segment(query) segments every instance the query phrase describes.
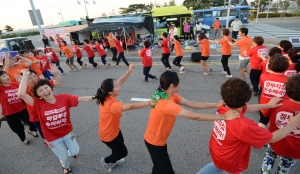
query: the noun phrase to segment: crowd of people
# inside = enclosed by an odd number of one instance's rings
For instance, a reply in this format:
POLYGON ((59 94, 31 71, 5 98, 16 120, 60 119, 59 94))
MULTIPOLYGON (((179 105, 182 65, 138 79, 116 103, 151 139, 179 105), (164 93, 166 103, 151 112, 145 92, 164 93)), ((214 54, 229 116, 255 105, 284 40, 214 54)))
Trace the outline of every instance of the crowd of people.
MULTIPOLYGON (((167 141, 176 121, 177 116, 198 121, 214 121, 213 128, 209 144, 209 149, 213 162, 208 164, 201 169, 197 174, 211 174, 220 172, 241 173, 247 170, 252 146, 259 148, 266 146, 266 154, 263 160, 260 174, 270 174, 276 158, 280 158, 277 173, 287 173, 300 157, 298 150, 300 146, 300 137, 299 133, 300 125, 300 48, 294 48, 290 42, 285 40, 281 41, 278 47, 271 48, 267 54, 267 48, 263 46, 264 40, 261 36, 257 36, 252 39, 248 36, 248 28, 240 28, 239 32, 240 40, 235 40, 229 36, 230 32, 227 28, 222 29, 223 38, 217 41, 209 40, 204 33, 197 34, 197 41, 201 46, 201 66, 204 71, 204 75, 209 75, 212 70, 206 62, 210 55, 210 42, 216 42, 222 46, 222 61, 223 69, 222 74, 226 75, 227 81, 221 85, 220 93, 223 99, 215 104, 193 101, 184 98, 178 94, 180 90, 180 80, 176 72, 172 71, 169 60, 172 44, 176 52, 176 57, 172 63, 179 68, 179 73, 185 73, 181 60, 183 56, 179 38, 171 29, 170 33, 162 33, 162 42, 157 44, 162 48, 162 56, 161 60, 166 69, 159 79, 160 86, 155 92, 150 101, 130 103, 119 102, 117 98, 121 93, 120 89, 134 70, 134 65, 128 63, 125 57, 121 37, 110 33, 107 38, 117 67, 121 58, 128 67, 128 71, 117 80, 109 78, 104 79, 93 96, 76 96, 72 94, 53 94, 53 88, 63 83, 60 75, 64 75, 64 70, 60 66, 59 59, 55 52, 65 53, 67 66, 73 71, 79 71, 88 65, 81 61, 82 56, 81 51, 86 51, 90 63, 95 69, 100 67, 94 60, 95 54, 93 49, 97 50, 104 66, 109 69, 110 64, 106 60, 106 53, 102 40, 97 40, 94 46, 85 38, 83 48, 79 47, 76 41, 72 41, 72 48, 69 48, 64 40, 57 36, 57 40, 60 44, 58 50, 46 44, 45 50, 31 51, 23 50, 15 57, 10 57, 6 49, 2 49, 5 53, 4 66, 0 73, 0 101, 3 116, 0 121, 7 121, 10 128, 26 146, 31 142, 26 136, 23 122, 27 123, 29 127, 28 133, 34 137, 42 136, 44 145, 49 147, 58 158, 65 174, 73 173, 70 167, 69 157, 78 158, 80 149, 73 128, 70 118, 70 107, 77 107, 79 102, 90 102, 95 100, 99 107, 99 139, 112 150, 111 155, 101 158, 100 162, 106 172, 110 172, 117 165, 123 164, 128 153, 122 132, 120 128, 122 113, 130 110, 151 107, 148 124, 144 136, 144 142, 148 150, 153 163, 152 173, 175 173, 170 160, 167 148, 167 141), (228 66, 228 59, 232 53, 232 46, 240 47, 238 68, 242 79, 233 77, 228 66), (217 108, 217 114, 208 114, 196 113, 181 106, 192 109, 200 109, 217 108), (258 123, 246 117, 246 113, 259 112, 260 118, 258 123), (247 104, 252 96, 258 96, 258 104, 247 104), (244 72, 249 73, 252 89, 248 83, 244 72), (75 54, 80 68, 74 64, 75 54), (250 61, 250 69, 247 67, 250 61)), ((143 49, 138 52, 143 64, 144 83, 150 79, 159 80, 156 76, 150 74, 152 63, 151 43, 146 40, 143 44, 143 49)))

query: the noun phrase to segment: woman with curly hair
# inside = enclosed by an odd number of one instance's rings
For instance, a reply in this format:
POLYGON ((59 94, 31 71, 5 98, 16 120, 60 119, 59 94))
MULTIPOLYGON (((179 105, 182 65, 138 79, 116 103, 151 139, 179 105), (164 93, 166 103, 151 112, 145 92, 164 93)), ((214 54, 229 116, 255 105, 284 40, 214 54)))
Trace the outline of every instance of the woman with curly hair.
POLYGON ((286 58, 287 56, 290 65, 289 65, 288 69, 284 72, 284 76, 285 75, 288 77, 290 77, 299 73, 300 69, 300 49, 299 47, 295 47, 290 49, 289 49, 287 53, 287 54, 286 58))

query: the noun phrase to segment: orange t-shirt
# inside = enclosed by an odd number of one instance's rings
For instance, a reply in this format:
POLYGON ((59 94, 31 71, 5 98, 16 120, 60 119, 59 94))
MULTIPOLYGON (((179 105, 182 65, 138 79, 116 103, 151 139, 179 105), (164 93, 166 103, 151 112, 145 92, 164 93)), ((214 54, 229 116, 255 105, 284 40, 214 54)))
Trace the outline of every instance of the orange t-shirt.
POLYGON ((183 56, 183 51, 182 53, 181 45, 179 41, 175 41, 175 47, 174 47, 176 52, 176 56, 183 56))
POLYGON ((100 140, 106 142, 110 142, 117 137, 120 130, 120 119, 122 115, 122 108, 124 104, 124 103, 117 101, 117 99, 116 98, 112 96, 108 96, 105 100, 104 105, 100 104, 99 111, 100 115, 100 119, 98 132, 99 134, 100 140))
POLYGON ((222 48, 222 55, 231 55, 232 53, 232 48, 229 44, 227 40, 232 41, 232 38, 228 36, 223 36, 225 37, 221 39, 217 42, 220 44, 221 44, 222 48))
POLYGON ((208 40, 209 39, 202 39, 204 40, 200 40, 201 46, 201 56, 208 57, 210 56, 210 44, 208 40))
POLYGON ((174 125, 176 120, 176 116, 182 111, 182 107, 181 107, 177 104, 181 101, 182 97, 177 94, 172 95, 174 96, 169 97, 169 99, 163 99, 158 102, 155 107, 150 110, 149 122, 144 135, 144 139, 150 144, 157 146, 162 146, 166 145, 168 137, 174 125))
POLYGON ((10 80, 10 82, 17 82, 15 76, 15 75, 19 76, 21 74, 21 70, 27 68, 26 65, 25 61, 24 63, 17 65, 13 67, 9 67, 8 71, 8 75, 10 80))
POLYGON ((222 25, 223 24, 219 21, 215 21, 213 24, 214 30, 218 30, 222 25))
POLYGON ((70 58, 74 56, 69 47, 67 46, 63 46, 59 48, 65 53, 65 54, 67 58, 70 58))
POLYGON ((106 37, 108 38, 108 41, 110 45, 110 48, 116 47, 115 43, 116 42, 112 41, 109 40, 114 38, 111 36, 106 37))
POLYGON ((240 47, 240 56, 243 57, 248 57, 247 53, 250 49, 252 44, 252 39, 248 36, 243 36, 241 40, 238 40, 235 44, 235 45, 240 47))
MULTIPOLYGON (((42 75, 42 73, 39 67, 38 68, 38 64, 32 64, 31 67, 36 73, 36 74, 39 78, 40 75, 42 75)), ((29 58, 32 62, 38 60, 33 56, 28 56, 28 60, 29 58)))

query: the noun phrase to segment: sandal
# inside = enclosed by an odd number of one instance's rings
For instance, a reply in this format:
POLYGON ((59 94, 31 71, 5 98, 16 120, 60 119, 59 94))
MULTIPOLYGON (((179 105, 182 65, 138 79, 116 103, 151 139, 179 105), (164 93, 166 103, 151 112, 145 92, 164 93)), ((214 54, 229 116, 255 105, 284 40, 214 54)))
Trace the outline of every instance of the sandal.
POLYGON ((67 169, 63 167, 64 174, 72 174, 72 170, 69 168, 67 169))
POLYGON ((36 137, 36 138, 40 136, 36 133, 36 132, 28 130, 28 133, 34 137, 36 137))
POLYGON ((27 145, 31 142, 27 139, 26 139, 22 142, 26 145, 27 145))

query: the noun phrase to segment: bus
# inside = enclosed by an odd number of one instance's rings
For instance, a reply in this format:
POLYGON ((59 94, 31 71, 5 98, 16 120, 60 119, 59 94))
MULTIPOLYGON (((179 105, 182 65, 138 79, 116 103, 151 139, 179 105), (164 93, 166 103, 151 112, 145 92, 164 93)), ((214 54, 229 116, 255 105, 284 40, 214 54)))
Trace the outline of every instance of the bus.
POLYGON ((151 10, 153 19, 154 29, 156 36, 160 37, 163 32, 167 32, 168 30, 167 31, 168 24, 170 25, 171 23, 176 25, 177 31, 177 35, 180 37, 184 36, 183 35, 183 22, 193 20, 193 18, 194 14, 192 9, 188 9, 184 6, 169 6, 171 7, 166 7, 154 8, 151 10))
MULTIPOLYGON (((216 8, 207 9, 199 10, 194 10, 194 14, 195 20, 207 25, 212 26, 213 23, 215 22, 216 18, 219 18, 219 21, 223 24, 221 25, 226 26, 227 16, 228 7, 218 7, 216 8)), ((247 23, 248 23, 249 13, 249 6, 232 6, 231 8, 230 6, 229 22, 229 26, 231 26, 231 24, 235 19, 236 16, 238 16, 240 21, 244 24, 247 23)))

